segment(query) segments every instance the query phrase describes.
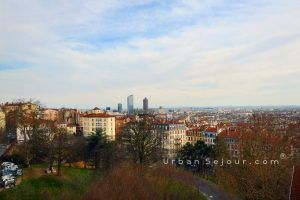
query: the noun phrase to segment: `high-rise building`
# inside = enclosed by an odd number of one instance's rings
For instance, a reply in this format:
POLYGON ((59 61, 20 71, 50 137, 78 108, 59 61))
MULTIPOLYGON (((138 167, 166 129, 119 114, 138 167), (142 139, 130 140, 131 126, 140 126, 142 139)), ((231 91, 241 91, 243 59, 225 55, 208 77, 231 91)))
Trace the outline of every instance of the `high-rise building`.
POLYGON ((134 111, 134 104, 133 95, 131 95, 127 97, 127 109, 129 114, 132 114, 134 111))
POLYGON ((122 104, 120 103, 118 103, 118 112, 121 113, 122 111, 122 104))
POLYGON ((145 97, 143 100, 143 110, 147 112, 148 110, 148 99, 145 97))

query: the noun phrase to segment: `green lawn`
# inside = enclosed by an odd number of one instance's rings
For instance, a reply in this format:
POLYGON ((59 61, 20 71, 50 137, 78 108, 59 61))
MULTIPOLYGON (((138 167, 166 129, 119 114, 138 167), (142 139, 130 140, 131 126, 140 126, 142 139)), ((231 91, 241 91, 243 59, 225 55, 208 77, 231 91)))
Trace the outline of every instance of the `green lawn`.
POLYGON ((58 199, 80 199, 83 194, 87 191, 91 184, 99 175, 92 171, 84 169, 73 168, 69 167, 63 167, 63 177, 58 177, 54 175, 48 175, 43 172, 44 167, 40 166, 34 166, 30 169, 25 169, 24 174, 23 181, 18 185, 14 188, 7 189, 1 192, 0 193, 0 199, 16 199, 20 200, 24 199, 28 200, 41 199, 45 200, 58 199))
MULTIPOLYGON (((63 173, 62 177, 58 177, 55 175, 49 175, 44 173, 45 165, 35 165, 30 168, 24 170, 23 182, 21 181, 22 177, 19 177, 19 183, 16 187, 4 190, 0 192, 0 199, 17 200, 57 200, 64 199, 69 200, 84 199, 88 200, 93 199, 110 199, 116 197, 112 199, 154 199, 198 199, 202 200, 206 199, 197 189, 170 178, 156 171, 151 172, 147 171, 143 171, 144 176, 140 174, 133 168, 117 168, 104 177, 92 170, 75 168, 73 167, 63 167, 63 173)), ((171 174, 176 173, 176 171, 170 171, 171 174)))
POLYGON ((174 168, 164 168, 150 169, 146 167, 141 167, 137 165, 128 165, 124 165, 112 170, 105 178, 95 182, 91 187, 91 189, 86 194, 83 199, 86 200, 105 200, 109 199, 116 200, 137 200, 141 199, 145 200, 160 199, 172 200, 170 199, 195 200, 193 199, 202 200, 206 200, 206 197, 196 188, 191 184, 186 184, 177 177, 186 178, 186 173, 182 173, 174 168), (169 174, 175 175, 172 177, 167 175, 169 174))

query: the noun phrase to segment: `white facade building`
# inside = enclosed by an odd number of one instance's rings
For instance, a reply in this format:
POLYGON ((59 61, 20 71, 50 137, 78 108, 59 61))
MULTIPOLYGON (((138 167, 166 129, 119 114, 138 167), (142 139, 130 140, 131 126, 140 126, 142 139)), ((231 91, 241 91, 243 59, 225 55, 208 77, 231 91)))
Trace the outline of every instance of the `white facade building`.
POLYGON ((170 157, 174 157, 177 151, 178 150, 187 143, 186 130, 187 129, 185 125, 183 124, 175 124, 171 123, 173 124, 158 124, 154 125, 153 130, 154 128, 154 132, 161 132, 161 133, 163 136, 162 141, 163 149, 164 149, 167 156, 170 157))
POLYGON ((115 140, 115 117, 107 114, 101 113, 97 114, 89 114, 81 115, 80 124, 82 127, 84 136, 89 136, 94 133, 96 133, 97 128, 98 129, 102 129, 105 134, 112 140, 115 140))
POLYGON ((0 110, 0 133, 1 133, 5 130, 6 126, 5 113, 1 111, 1 108, 0 110))

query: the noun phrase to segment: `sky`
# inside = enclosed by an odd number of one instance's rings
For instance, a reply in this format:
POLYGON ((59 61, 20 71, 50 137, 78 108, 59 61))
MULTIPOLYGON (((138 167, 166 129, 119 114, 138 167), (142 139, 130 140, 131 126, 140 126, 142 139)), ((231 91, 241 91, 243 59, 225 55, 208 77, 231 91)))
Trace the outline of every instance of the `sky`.
POLYGON ((134 94, 135 107, 142 107, 142 98, 148 97, 150 107, 194 106, 259 105, 300 105, 300 0, 156 0, 63 0, 0 0, 0 103, 22 98, 31 98, 41 101, 46 107, 70 107, 85 108, 110 106, 114 108, 120 101, 126 108, 126 96, 134 94))

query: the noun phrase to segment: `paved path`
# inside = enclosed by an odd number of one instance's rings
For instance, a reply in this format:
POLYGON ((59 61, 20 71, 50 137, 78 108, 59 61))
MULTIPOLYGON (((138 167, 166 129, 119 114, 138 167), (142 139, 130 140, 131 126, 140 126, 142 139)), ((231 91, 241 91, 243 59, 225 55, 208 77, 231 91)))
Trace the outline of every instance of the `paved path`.
POLYGON ((207 197, 208 200, 240 200, 237 197, 225 191, 217 185, 211 182, 196 176, 192 175, 188 176, 185 176, 181 178, 177 177, 176 179, 188 185, 190 185, 196 188, 207 197))
POLYGON ((206 199, 213 200, 217 199, 224 200, 238 200, 238 198, 226 192, 217 185, 206 180, 200 178, 196 178, 199 180, 195 180, 194 184, 199 190, 201 192, 208 198, 206 199))
POLYGON ((0 158, 3 154, 4 156, 4 154, 8 149, 10 146, 11 145, 4 144, 0 144, 0 158))

